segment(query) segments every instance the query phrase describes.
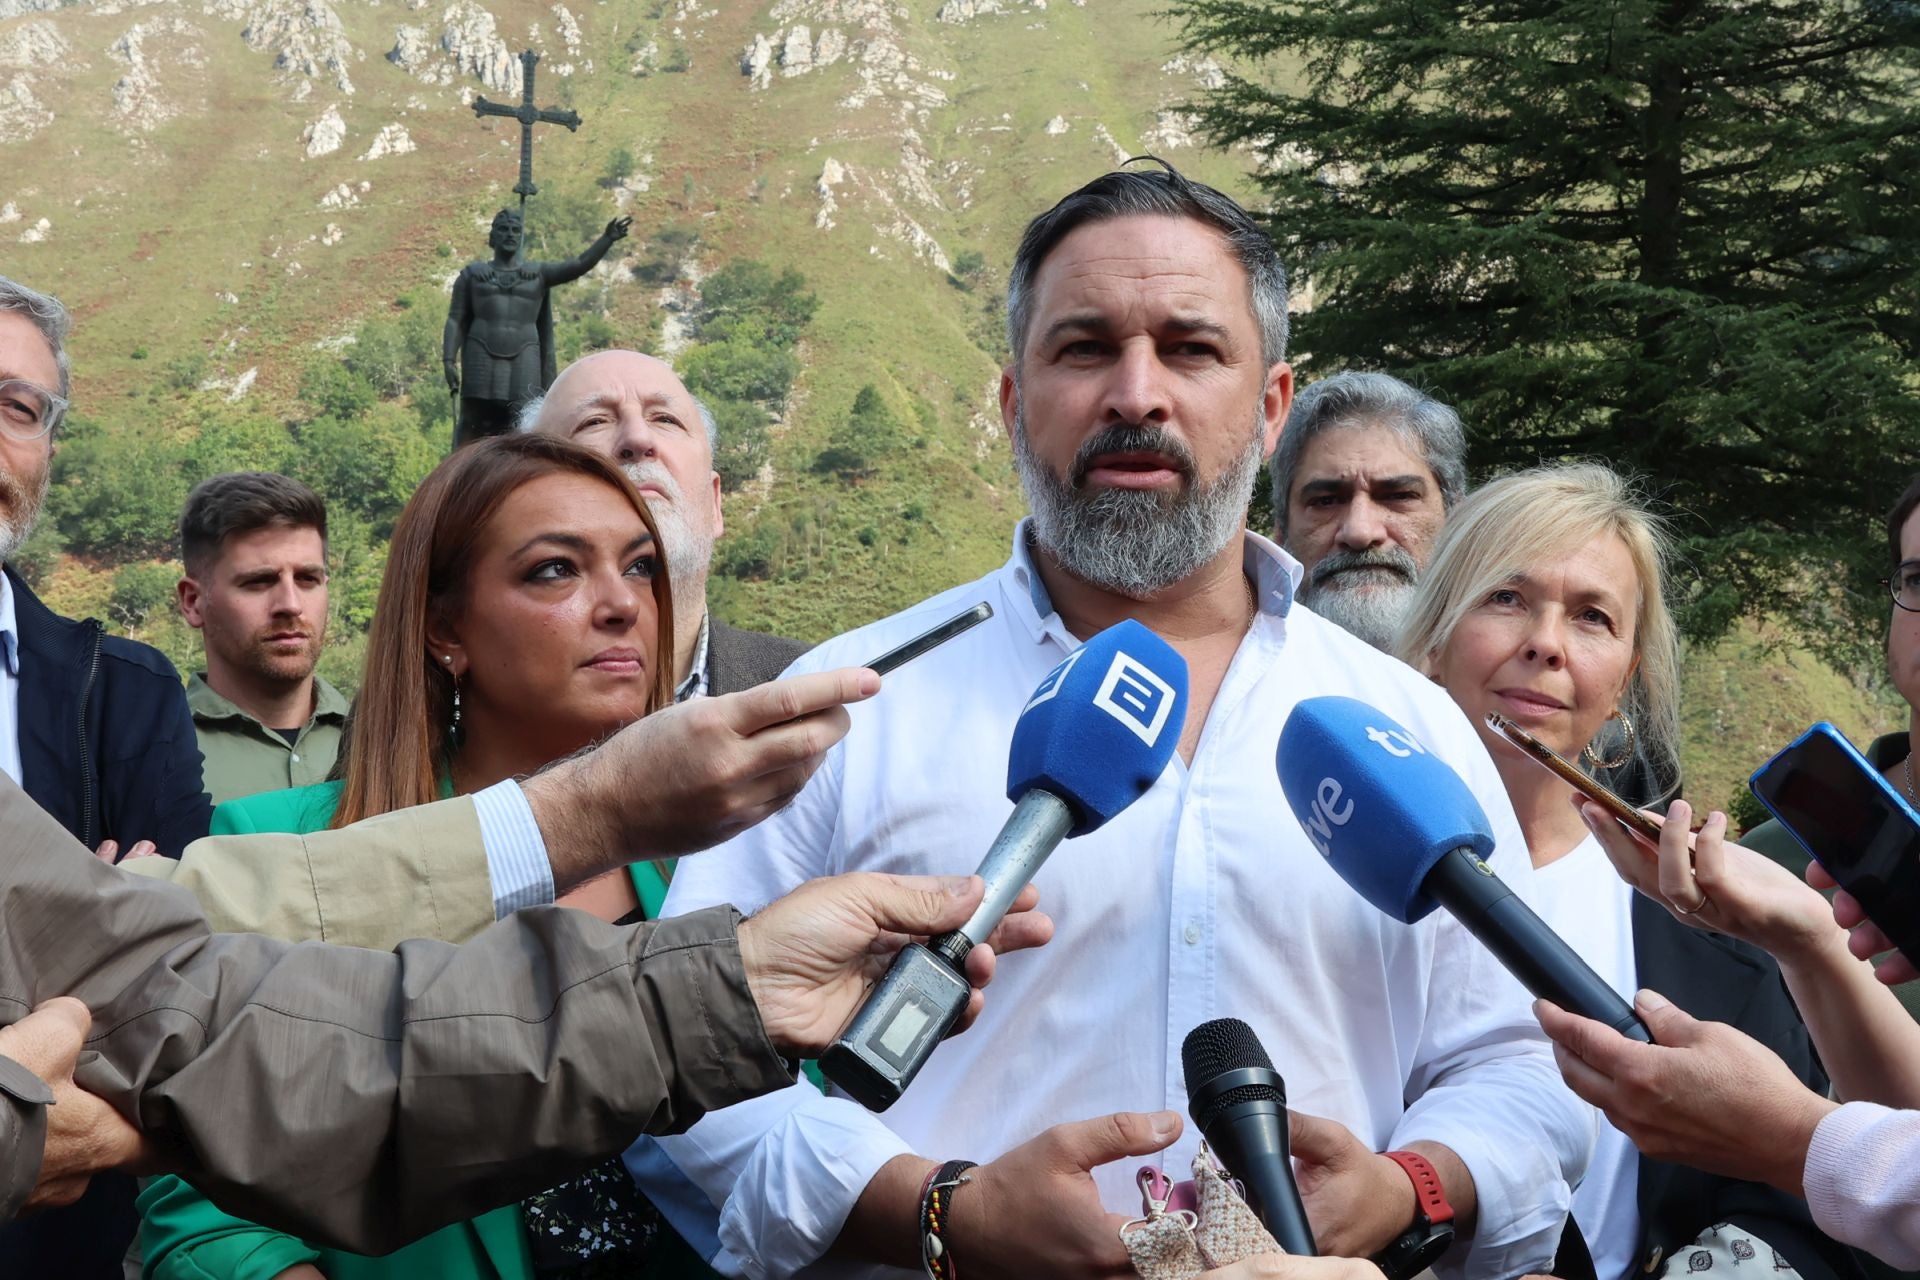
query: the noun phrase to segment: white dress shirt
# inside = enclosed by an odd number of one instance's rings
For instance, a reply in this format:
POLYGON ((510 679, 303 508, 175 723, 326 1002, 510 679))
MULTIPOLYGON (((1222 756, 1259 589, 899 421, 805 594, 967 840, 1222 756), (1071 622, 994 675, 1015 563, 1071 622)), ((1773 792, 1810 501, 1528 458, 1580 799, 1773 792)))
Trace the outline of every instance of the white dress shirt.
POLYGON ((548 853, 529 803, 516 780, 508 779, 472 794, 485 850, 497 920, 523 907, 548 904, 554 900, 555 890, 548 853))
MULTIPOLYGON (((1455 1151, 1475 1177, 1480 1219, 1472 1241, 1451 1251, 1470 1274, 1501 1278, 1546 1269, 1593 1139, 1593 1115, 1563 1087, 1524 991, 1443 912, 1409 928, 1373 910, 1324 864, 1289 811, 1274 770, 1276 738, 1293 704, 1311 695, 1347 694, 1380 706, 1468 777, 1499 837, 1493 865, 1524 894, 1532 871, 1497 772, 1464 715, 1438 686, 1291 602, 1299 566, 1270 542, 1250 535, 1246 559, 1260 609, 1219 690, 1190 766, 1176 758, 1146 795, 1098 832, 1064 843, 1035 878, 1058 933, 1045 949, 1003 957, 984 1014, 968 1033, 942 1044, 903 1099, 882 1117, 804 1085, 707 1116, 687 1133, 630 1151, 628 1164, 656 1205, 723 1270, 755 1276, 788 1276, 822 1256, 875 1171, 899 1153, 988 1161, 1055 1124, 1123 1110, 1187 1110, 1180 1044, 1196 1024, 1230 1014, 1251 1023, 1285 1079, 1291 1107, 1341 1121, 1377 1151, 1429 1139, 1455 1151)), ((984 598, 996 616, 889 677, 880 695, 851 709, 853 728, 790 807, 724 846, 681 860, 664 915, 728 901, 750 911, 814 877, 854 870, 950 874, 974 868, 1008 815, 1005 760, 1015 720, 1039 680, 1075 647, 1026 552, 1023 522, 1010 563, 983 579, 820 646, 794 664, 795 671, 855 665, 984 598)), ((1153 1162, 1183 1177, 1200 1140, 1192 1126, 1161 1156, 1111 1165, 1094 1174, 1109 1210, 1137 1215, 1136 1168, 1153 1162)), ((813 1274, 901 1274, 836 1260, 813 1274)))
MULTIPOLYGON (((1631 1003, 1638 986, 1631 913, 1632 888, 1622 880, 1596 839, 1590 836, 1568 854, 1536 871, 1536 911, 1621 997, 1631 1003)), ((1572 1213, 1582 1232, 1598 1277, 1602 1280, 1618 1280, 1632 1273, 1640 1231, 1637 1197, 1639 1153, 1628 1138, 1602 1116, 1597 1116, 1598 1135, 1587 1175, 1574 1192, 1572 1213)))

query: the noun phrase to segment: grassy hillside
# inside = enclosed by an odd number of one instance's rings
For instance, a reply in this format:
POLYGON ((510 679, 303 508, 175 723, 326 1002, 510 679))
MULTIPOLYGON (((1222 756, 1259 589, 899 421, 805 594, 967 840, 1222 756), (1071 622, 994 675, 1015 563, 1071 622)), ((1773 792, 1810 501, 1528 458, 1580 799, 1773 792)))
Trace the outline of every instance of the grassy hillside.
MULTIPOLYGON (((514 182, 518 126, 474 119, 466 99, 517 97, 512 85, 482 85, 473 68, 530 44, 542 52, 536 98, 580 111, 582 130, 540 129, 531 224, 540 256, 573 254, 616 212, 634 215, 633 237, 560 304, 562 351, 614 343, 675 351, 712 272, 748 259, 801 272, 818 303, 797 347, 800 374, 775 412, 765 467, 730 494, 715 608, 739 624, 819 639, 998 564, 1023 505, 993 398, 1000 343, 997 289, 1025 220, 1124 154, 1150 150, 1239 195, 1246 158, 1197 150, 1168 111, 1208 74, 1177 56, 1155 0, 786 0, 764 5, 677 0, 489 0, 490 15, 467 0, 107 1, 0 18, 0 77, 25 86, 42 114, 0 106, 0 270, 61 294, 77 313, 75 411, 93 424, 69 440, 65 485, 104 495, 87 517, 62 516, 67 551, 44 545, 50 592, 65 609, 102 614, 192 662, 192 638, 164 609, 164 511, 195 475, 240 464, 297 467, 324 487, 340 516, 334 676, 350 681, 394 503, 447 445, 447 410, 432 357, 445 287, 462 261, 485 254, 485 225, 514 182), (871 455, 853 474, 820 466, 867 386, 878 396, 871 455), (336 150, 310 156, 307 133, 332 122, 343 130, 336 150), (376 339, 415 364, 383 375, 369 352, 376 339), (388 58, 405 27, 419 28, 408 69, 388 58), (397 125, 415 149, 368 158, 397 125)), ((1757 653, 1744 634, 1692 664, 1688 750, 1700 795, 1716 803, 1790 729, 1825 714, 1859 735, 1892 722, 1877 696, 1796 654, 1757 653)))

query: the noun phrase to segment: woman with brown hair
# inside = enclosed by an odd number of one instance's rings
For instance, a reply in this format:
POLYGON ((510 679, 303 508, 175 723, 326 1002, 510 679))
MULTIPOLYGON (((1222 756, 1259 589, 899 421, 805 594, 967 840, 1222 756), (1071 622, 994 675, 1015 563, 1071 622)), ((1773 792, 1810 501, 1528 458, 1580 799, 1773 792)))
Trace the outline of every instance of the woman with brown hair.
MULTIPOLYGON (((365 671, 332 782, 234 800, 215 811, 215 832, 310 831, 474 791, 576 752, 672 700, 672 609, 665 557, 643 499, 619 469, 591 451, 549 437, 518 435, 483 440, 450 456, 420 486, 397 521, 369 638, 365 671)), ((638 1274, 663 1226, 616 1161, 575 1183, 440 1231, 383 1258, 312 1248, 302 1241, 223 1214, 179 1178, 158 1178, 141 1197, 145 1274, 158 1280, 315 1280, 391 1280, 424 1275, 482 1280, 638 1274)), ((637 863, 629 876, 607 875, 559 899, 611 920, 630 914, 659 884, 652 863, 637 863)))

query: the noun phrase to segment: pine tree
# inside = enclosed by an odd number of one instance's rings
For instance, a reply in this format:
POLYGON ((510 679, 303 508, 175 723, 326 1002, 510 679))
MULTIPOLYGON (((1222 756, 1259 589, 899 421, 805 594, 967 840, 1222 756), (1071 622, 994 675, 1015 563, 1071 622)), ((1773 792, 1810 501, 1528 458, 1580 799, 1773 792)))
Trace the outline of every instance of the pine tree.
POLYGON ((1344 367, 1384 368, 1456 404, 1471 428, 1473 469, 1481 476, 1559 457, 1592 457, 1643 476, 1671 505, 1693 589, 1683 616, 1691 635, 1715 636, 1741 613, 1793 616, 1832 652, 1879 640, 1886 612, 1878 521, 1920 459, 1920 396, 1913 363, 1920 335, 1920 4, 1889 0, 1177 0, 1172 13, 1190 49, 1230 55, 1238 72, 1196 106, 1212 140, 1255 155, 1273 235, 1316 303, 1297 319, 1296 361, 1308 377, 1344 367), (1277 54, 1304 65, 1299 76, 1270 75, 1277 54), (1834 627, 1836 606, 1857 625, 1834 627))

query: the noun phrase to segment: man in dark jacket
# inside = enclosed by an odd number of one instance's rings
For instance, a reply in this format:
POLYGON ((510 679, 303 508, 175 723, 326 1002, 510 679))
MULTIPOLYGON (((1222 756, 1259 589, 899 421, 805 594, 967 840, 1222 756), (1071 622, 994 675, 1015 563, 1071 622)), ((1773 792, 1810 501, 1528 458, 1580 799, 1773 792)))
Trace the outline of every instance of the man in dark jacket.
MULTIPOLYGON (((0 578, 0 771, 18 782, 30 797, 87 848, 125 853, 144 840, 173 858, 208 831, 212 808, 202 786, 200 751, 179 675, 165 657, 148 646, 105 634, 99 621, 62 619, 43 604, 10 566, 0 578)), ((71 375, 63 343, 70 319, 59 301, 0 276, 0 561, 9 560, 31 530, 47 491, 53 435, 69 399, 71 375)), ((71 1206, 0 1228, 0 1275, 122 1280, 122 1259, 137 1230, 132 1177, 112 1174, 96 1180, 86 1196, 71 1206)))

